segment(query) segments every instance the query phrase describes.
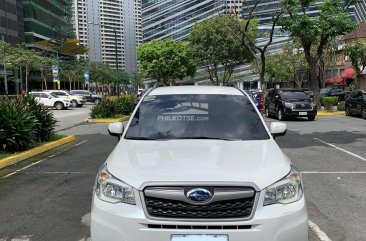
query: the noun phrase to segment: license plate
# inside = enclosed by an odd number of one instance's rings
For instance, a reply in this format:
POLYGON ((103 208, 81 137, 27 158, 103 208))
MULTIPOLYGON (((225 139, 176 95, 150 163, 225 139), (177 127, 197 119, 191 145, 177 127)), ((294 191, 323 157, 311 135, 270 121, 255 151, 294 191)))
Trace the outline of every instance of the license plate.
POLYGON ((307 112, 299 112, 299 115, 302 116, 307 116, 307 112))
POLYGON ((229 241, 228 235, 172 235, 171 240, 172 241, 229 241))

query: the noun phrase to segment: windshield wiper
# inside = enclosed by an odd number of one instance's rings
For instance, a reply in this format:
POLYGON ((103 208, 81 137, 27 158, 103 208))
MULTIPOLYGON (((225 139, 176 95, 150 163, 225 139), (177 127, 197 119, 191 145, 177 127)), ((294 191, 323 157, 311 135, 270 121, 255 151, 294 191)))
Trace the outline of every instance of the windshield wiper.
POLYGON ((233 141, 238 140, 240 139, 229 138, 213 137, 202 136, 198 136, 196 137, 186 137, 176 138, 179 139, 196 139, 211 140, 209 139, 214 140, 218 140, 233 141))
POLYGON ((125 139, 132 140, 158 140, 162 138, 158 138, 146 137, 125 137, 125 139))

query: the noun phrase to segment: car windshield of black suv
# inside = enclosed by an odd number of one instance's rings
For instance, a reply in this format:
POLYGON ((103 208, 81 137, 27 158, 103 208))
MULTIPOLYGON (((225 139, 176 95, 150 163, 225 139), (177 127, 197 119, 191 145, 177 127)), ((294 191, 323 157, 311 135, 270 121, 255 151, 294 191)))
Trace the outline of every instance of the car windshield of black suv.
POLYGON ((282 92, 280 95, 282 100, 295 100, 293 101, 299 100, 297 101, 301 100, 310 101, 310 96, 303 92, 282 92))
POLYGON ((231 140, 260 140, 269 139, 269 136, 259 116, 250 101, 246 96, 223 95, 159 95, 155 96, 148 96, 144 98, 132 119, 126 134, 125 139, 141 140, 159 140, 182 139, 208 139, 231 140))

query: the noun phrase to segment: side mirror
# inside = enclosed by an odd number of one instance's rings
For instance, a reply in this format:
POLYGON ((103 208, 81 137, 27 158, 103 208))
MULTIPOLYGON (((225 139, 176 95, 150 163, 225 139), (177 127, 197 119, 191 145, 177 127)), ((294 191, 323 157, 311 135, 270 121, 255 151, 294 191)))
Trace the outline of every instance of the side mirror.
POLYGON ((122 123, 120 122, 116 123, 113 123, 109 124, 108 129, 108 131, 110 135, 118 137, 118 139, 119 141, 123 133, 124 129, 124 127, 122 123))
POLYGON ((52 99, 52 96, 48 96, 48 99, 52 99))
POLYGON ((283 123, 277 122, 272 122, 270 127, 270 131, 274 139, 275 138, 279 136, 284 136, 286 134, 287 130, 287 125, 283 123))

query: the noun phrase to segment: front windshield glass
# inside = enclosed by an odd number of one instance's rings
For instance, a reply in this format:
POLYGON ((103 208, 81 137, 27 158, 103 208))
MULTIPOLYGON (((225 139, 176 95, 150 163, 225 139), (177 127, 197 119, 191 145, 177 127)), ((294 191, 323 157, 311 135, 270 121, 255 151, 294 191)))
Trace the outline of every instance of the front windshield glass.
POLYGON ((302 100, 306 100, 310 99, 309 95, 305 94, 307 93, 301 92, 284 92, 280 94, 281 98, 285 100, 297 100, 301 99, 302 100))
POLYGON ((144 98, 136 113, 133 117, 125 137, 127 139, 135 139, 139 140, 152 139, 156 140, 177 139, 212 139, 235 140, 260 140, 269 139, 268 134, 258 114, 246 96, 216 95, 160 95, 156 96, 148 96, 144 98))
POLYGON ((58 98, 58 96, 54 93, 48 93, 53 97, 58 98))

